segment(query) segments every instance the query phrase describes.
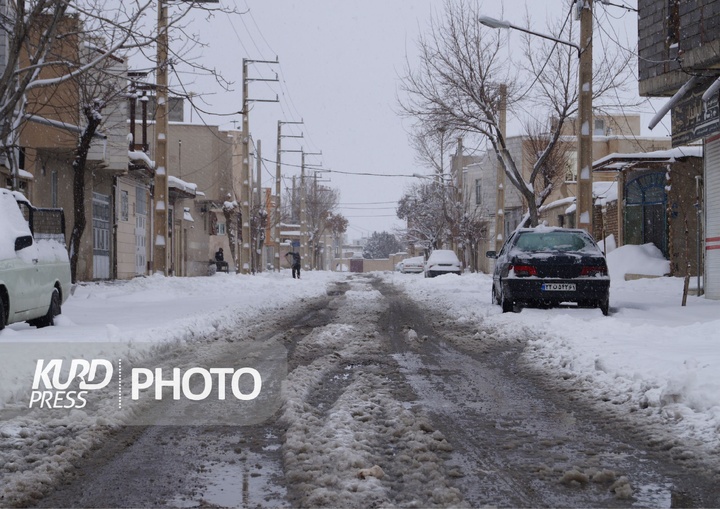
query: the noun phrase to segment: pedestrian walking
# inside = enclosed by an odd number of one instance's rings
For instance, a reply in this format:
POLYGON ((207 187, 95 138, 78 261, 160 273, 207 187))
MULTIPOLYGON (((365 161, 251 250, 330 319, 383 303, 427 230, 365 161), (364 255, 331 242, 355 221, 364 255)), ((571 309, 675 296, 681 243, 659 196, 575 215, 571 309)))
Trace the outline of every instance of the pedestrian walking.
POLYGON ((287 256, 292 256, 292 277, 295 278, 300 279, 301 258, 299 253, 295 252, 289 252, 284 255, 287 256))

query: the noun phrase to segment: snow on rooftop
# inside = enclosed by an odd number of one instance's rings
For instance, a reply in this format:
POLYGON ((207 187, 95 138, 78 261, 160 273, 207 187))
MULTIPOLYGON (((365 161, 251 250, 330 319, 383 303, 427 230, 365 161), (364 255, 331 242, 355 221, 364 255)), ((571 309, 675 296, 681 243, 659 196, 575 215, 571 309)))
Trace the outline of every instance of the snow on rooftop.
POLYGON ((138 151, 130 150, 128 152, 128 156, 131 161, 141 161, 145 163, 151 169, 155 168, 155 161, 151 160, 146 153, 142 151, 138 151))
POLYGON ((601 166, 605 169, 614 169, 619 170, 625 167, 630 162, 642 161, 655 162, 673 162, 678 159, 689 157, 703 158, 703 147, 699 145, 693 145, 691 146, 685 146, 664 150, 648 152, 626 153, 613 153, 599 159, 594 162, 593 166, 597 167, 601 166), (611 161, 617 161, 606 166, 604 164, 611 161), (626 162, 619 160, 626 160, 626 162))
POLYGON ((177 189, 193 194, 195 194, 197 189, 197 184, 193 183, 187 182, 177 177, 172 176, 168 176, 168 185, 177 189))

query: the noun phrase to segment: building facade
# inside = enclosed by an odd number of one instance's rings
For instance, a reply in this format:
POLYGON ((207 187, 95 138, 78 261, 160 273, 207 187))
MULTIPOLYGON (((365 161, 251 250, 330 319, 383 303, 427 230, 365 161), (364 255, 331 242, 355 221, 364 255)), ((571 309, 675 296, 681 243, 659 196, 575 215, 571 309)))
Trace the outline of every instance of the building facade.
POLYGON ((640 96, 667 97, 665 105, 651 121, 650 128, 654 127, 667 113, 671 111, 672 145, 677 147, 698 141, 704 144, 703 194, 704 208, 702 216, 704 229, 702 252, 704 256, 704 291, 707 298, 720 299, 720 39, 720 0, 638 0, 638 15, 639 57, 638 62, 640 96))

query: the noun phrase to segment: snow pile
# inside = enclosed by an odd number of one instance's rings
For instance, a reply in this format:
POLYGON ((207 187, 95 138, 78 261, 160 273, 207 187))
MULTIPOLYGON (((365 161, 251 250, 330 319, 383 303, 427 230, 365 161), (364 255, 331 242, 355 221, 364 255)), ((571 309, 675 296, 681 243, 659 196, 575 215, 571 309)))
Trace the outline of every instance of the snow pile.
POLYGON ((386 280, 400 287, 414 299, 430 308, 446 312, 460 323, 471 324, 484 332, 481 336, 465 340, 526 341, 525 360, 559 383, 564 379, 595 403, 606 402, 607 408, 624 418, 639 419, 654 430, 649 436, 657 443, 671 444, 679 437, 709 453, 720 453, 720 348, 720 302, 690 295, 687 306, 682 307, 683 278, 665 277, 625 281, 624 274, 631 273, 661 275, 667 272, 668 263, 653 245, 620 247, 607 255, 611 275, 610 316, 604 317, 599 310, 568 307, 549 309, 524 308, 520 313, 502 313, 500 307, 491 303, 491 275, 463 273, 462 277, 426 279, 396 273, 385 276, 386 280))
POLYGON ((624 279, 626 274, 635 274, 653 276, 663 276, 670 273, 670 262, 665 259, 661 251, 652 243, 641 245, 626 245, 608 252, 607 257, 611 280, 615 280, 624 279))
MULTIPOLYGON (((0 334, 0 353, 6 343, 57 342, 65 343, 108 342, 127 344, 128 351, 139 350, 140 344, 150 344, 149 352, 165 349, 173 350, 177 344, 188 344, 200 337, 233 329, 245 330, 251 335, 254 326, 273 319, 285 308, 302 300, 325 295, 327 284, 340 277, 332 273, 308 272, 301 282, 290 278, 289 271, 251 276, 219 274, 203 278, 170 278, 155 276, 127 281, 85 284, 79 286, 63 307, 63 313, 58 319, 59 326, 37 329, 21 322, 7 327, 0 334)), ((79 411, 74 418, 66 419, 59 425, 46 424, 26 418, 18 418, 0 423, 0 500, 6 505, 37 498, 112 428, 101 415, 96 416, 97 426, 87 426, 88 416, 79 411)), ((0 387, 0 409, 28 389, 7 376, 0 387)))

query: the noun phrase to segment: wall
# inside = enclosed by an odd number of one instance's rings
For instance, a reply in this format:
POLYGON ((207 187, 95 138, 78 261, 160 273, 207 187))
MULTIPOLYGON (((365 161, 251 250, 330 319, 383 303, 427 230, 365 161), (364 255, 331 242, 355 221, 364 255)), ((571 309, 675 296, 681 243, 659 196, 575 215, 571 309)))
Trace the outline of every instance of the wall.
POLYGON ((670 26, 669 22, 670 14, 668 0, 638 0, 639 74, 639 90, 641 96, 652 95, 671 95, 689 79, 688 69, 706 67, 720 61, 720 0, 686 0, 678 1, 679 27, 680 36, 677 42, 668 37, 670 26))

